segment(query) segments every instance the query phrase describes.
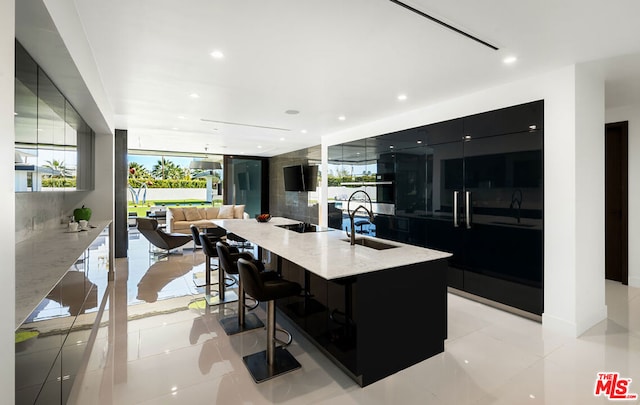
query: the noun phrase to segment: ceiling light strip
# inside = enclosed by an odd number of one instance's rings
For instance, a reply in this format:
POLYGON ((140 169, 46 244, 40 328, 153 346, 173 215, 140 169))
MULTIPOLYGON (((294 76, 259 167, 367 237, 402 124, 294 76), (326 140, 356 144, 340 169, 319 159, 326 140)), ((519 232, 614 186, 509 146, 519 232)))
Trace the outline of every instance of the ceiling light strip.
POLYGON ((255 125, 250 124, 238 123, 222 121, 207 119, 201 118, 201 121, 218 123, 232 125, 243 126, 257 128, 268 129, 284 131, 291 131, 290 129, 274 127, 255 125))
POLYGON ((396 0, 390 0, 391 2, 396 4, 421 16, 428 19, 449 29, 459 34, 471 39, 484 45, 492 49, 497 51, 499 48, 470 34, 465 32, 442 21, 425 13, 410 6, 400 1, 396 0))

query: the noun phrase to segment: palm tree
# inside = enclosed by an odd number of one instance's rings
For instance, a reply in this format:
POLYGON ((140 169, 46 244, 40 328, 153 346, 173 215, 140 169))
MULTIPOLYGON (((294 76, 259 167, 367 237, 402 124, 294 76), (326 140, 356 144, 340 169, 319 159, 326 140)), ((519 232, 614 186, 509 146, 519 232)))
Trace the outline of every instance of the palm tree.
POLYGON ((167 169, 166 178, 171 179, 181 179, 185 178, 185 169, 181 167, 179 166, 181 165, 174 165, 172 162, 172 166, 168 167, 167 169))
MULTIPOLYGON (((153 167, 151 173, 155 178, 159 179, 163 179, 176 178, 176 168, 180 167, 171 161, 162 157, 153 167)), ((177 179, 180 176, 179 173, 177 179)))
POLYGON ((51 161, 47 160, 43 167, 47 168, 53 171, 54 173, 56 172, 59 174, 51 174, 50 177, 53 178, 58 178, 71 177, 71 171, 65 166, 64 161, 59 161, 55 159, 51 161))
POLYGON ((137 162, 129 162, 129 177, 131 178, 142 179, 146 179, 151 178, 151 174, 146 167, 137 162))

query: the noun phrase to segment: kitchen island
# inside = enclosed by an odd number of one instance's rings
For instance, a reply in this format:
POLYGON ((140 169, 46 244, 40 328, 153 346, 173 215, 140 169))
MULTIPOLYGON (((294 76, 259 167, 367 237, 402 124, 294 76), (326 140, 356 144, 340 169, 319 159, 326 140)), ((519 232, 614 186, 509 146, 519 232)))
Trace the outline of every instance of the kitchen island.
POLYGON ((361 386, 365 386, 397 372, 443 351, 447 332, 447 260, 449 253, 373 238, 358 237, 370 246, 351 245, 343 231, 314 226, 298 227, 299 222, 283 218, 273 218, 269 223, 261 223, 251 220, 213 220, 217 225, 257 245, 268 253, 285 279, 299 282, 303 287, 303 293, 299 296, 277 301, 278 308, 315 344, 333 361, 361 386))

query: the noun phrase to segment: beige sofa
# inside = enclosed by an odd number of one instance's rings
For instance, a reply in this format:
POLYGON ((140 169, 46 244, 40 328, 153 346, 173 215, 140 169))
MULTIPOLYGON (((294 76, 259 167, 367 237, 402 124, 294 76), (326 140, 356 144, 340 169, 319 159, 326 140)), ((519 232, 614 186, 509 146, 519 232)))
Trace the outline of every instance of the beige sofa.
POLYGON ((167 232, 172 233, 176 233, 191 234, 190 225, 194 224, 200 228, 215 227, 212 220, 217 219, 249 219, 249 215, 244 212, 245 205, 224 205, 220 207, 206 206, 208 207, 168 207, 166 215, 166 222, 167 232))

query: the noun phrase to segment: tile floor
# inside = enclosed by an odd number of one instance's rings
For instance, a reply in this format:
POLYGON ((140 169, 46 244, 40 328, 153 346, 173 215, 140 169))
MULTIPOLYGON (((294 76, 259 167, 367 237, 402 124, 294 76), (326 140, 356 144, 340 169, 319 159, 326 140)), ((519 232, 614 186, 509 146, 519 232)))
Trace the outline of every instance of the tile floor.
MULTIPOLYGON (((204 268, 204 257, 200 251, 188 251, 157 262, 150 259, 146 240, 133 236, 130 245, 130 258, 117 261, 118 280, 109 292, 108 308, 74 402, 80 404, 333 404, 558 404, 608 403, 608 398, 593 396, 597 371, 613 371, 633 380, 629 391, 640 394, 640 290, 607 281, 605 293, 610 316, 578 338, 565 337, 543 330, 540 324, 454 295, 449 295, 449 335, 444 352, 365 388, 360 388, 280 317, 280 324, 294 333, 294 342, 289 349, 302 365, 302 369, 258 385, 253 382, 240 357, 261 350, 265 347, 265 331, 257 330, 227 338, 218 322, 220 316, 234 314, 236 304, 207 308, 201 305, 202 290, 195 287, 193 280, 204 268)), ((256 309, 258 316, 264 320, 264 311, 256 309)))

